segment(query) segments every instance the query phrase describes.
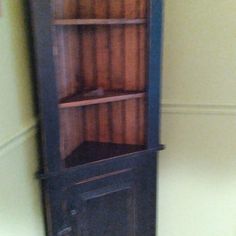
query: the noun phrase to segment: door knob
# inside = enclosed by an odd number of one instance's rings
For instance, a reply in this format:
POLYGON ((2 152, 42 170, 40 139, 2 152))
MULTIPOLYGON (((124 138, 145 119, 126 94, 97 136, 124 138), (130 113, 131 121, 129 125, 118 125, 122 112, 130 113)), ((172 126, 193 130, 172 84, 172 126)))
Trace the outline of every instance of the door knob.
POLYGON ((57 233, 57 236, 65 236, 69 234, 71 231, 72 233, 72 227, 67 227, 63 229, 57 233))
POLYGON ((78 211, 74 209, 70 211, 71 216, 76 216, 78 213, 78 211))

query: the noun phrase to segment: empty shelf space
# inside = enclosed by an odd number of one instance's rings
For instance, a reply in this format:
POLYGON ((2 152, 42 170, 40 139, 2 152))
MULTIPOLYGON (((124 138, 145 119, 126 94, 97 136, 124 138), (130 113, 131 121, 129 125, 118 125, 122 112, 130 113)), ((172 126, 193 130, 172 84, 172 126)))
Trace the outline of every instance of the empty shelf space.
POLYGON ((54 25, 111 25, 128 24, 143 24, 147 22, 147 20, 145 19, 57 19, 55 20, 54 21, 54 25))
POLYGON ((141 92, 139 91, 135 92, 131 91, 132 92, 122 91, 105 91, 103 95, 99 96, 85 96, 80 94, 69 97, 61 100, 59 106, 59 108, 67 108, 85 106, 98 104, 111 102, 115 102, 119 101, 132 99, 141 98, 145 97, 145 92, 141 92))
POLYGON ((145 148, 145 146, 141 145, 118 144, 111 143, 91 142, 90 142, 84 142, 69 156, 65 159, 65 164, 66 168, 72 167, 88 163, 95 162, 110 158, 140 151, 143 151, 145 148))

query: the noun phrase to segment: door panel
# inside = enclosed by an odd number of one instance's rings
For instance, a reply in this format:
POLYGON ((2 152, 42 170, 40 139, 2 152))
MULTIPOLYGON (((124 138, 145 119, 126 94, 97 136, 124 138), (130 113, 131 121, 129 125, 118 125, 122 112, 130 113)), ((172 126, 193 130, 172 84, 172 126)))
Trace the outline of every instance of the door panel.
POLYGON ((68 204, 68 209, 71 215, 74 234, 76 236, 124 236, 135 235, 135 193, 136 193, 134 177, 134 169, 127 169, 113 174, 107 174, 107 176, 98 177, 98 179, 89 181, 85 183, 84 182, 78 183, 74 185, 64 193, 68 204))
POLYGON ((103 189, 104 193, 91 198, 84 198, 82 204, 83 207, 82 212, 82 220, 78 215, 77 222, 81 220, 83 225, 77 224, 78 232, 81 231, 81 236, 99 236, 101 235, 106 236, 115 235, 113 236, 128 235, 134 235, 134 217, 135 219, 134 210, 134 196, 133 192, 131 188, 117 189, 116 188, 116 192, 111 192, 106 193, 107 189, 103 189))
POLYGON ((49 188, 50 194, 53 223, 53 227, 52 236, 155 236, 155 221, 156 165, 156 152, 146 152, 141 155, 140 153, 128 156, 125 158, 118 158, 93 165, 91 167, 75 169, 68 171, 57 177, 51 179, 49 188))

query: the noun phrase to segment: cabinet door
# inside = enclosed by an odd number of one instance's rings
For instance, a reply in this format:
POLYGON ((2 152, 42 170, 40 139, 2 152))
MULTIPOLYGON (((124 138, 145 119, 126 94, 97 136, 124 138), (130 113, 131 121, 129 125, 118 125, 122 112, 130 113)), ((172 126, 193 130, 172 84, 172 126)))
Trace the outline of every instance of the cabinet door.
POLYGON ((71 186, 65 193, 65 205, 67 205, 67 209, 70 213, 71 217, 71 223, 73 230, 73 235, 78 236, 124 236, 135 235, 136 212, 135 210, 137 206, 136 197, 135 174, 133 169, 127 169, 115 172, 77 183, 71 186))
POLYGON ((56 236, 155 236, 155 217, 156 177, 156 153, 148 153, 144 155, 137 154, 129 158, 121 158, 118 160, 111 160, 109 164, 100 164, 91 167, 89 171, 85 168, 84 170, 76 171, 63 175, 61 180, 55 179, 58 184, 59 189, 52 190, 54 193, 52 197, 52 217, 54 224, 54 231, 56 236))

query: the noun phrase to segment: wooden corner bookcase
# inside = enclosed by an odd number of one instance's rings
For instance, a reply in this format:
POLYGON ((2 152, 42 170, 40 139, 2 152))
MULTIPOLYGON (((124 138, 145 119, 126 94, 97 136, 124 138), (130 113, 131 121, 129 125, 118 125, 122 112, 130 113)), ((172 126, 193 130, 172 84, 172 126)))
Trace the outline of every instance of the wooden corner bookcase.
POLYGON ((32 22, 34 37, 35 55, 40 112, 43 157, 40 177, 43 182, 44 200, 47 223, 48 235, 52 236, 148 236, 155 235, 156 152, 163 147, 159 143, 159 129, 161 52, 162 0, 31 0, 32 22))

